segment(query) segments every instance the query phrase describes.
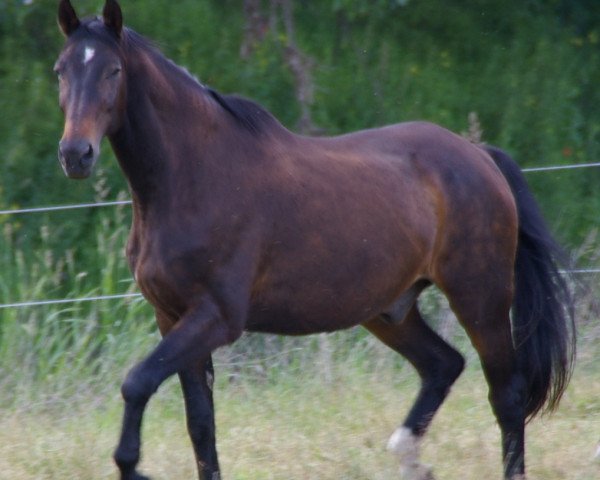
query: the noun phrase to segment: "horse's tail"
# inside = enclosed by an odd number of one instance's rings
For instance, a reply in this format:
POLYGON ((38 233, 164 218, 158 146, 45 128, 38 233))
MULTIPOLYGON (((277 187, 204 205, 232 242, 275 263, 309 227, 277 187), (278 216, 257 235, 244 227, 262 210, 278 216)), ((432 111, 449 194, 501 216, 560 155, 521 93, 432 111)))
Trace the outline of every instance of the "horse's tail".
POLYGON ((527 381, 526 415, 529 420, 542 410, 550 411, 556 408, 570 380, 575 354, 574 302, 565 272, 560 270, 570 264, 569 257, 552 236, 542 216, 539 206, 534 198, 518 165, 508 154, 494 147, 484 146, 509 183, 516 202, 519 225, 515 270, 515 290, 512 313, 512 325, 513 339, 522 371, 527 381))

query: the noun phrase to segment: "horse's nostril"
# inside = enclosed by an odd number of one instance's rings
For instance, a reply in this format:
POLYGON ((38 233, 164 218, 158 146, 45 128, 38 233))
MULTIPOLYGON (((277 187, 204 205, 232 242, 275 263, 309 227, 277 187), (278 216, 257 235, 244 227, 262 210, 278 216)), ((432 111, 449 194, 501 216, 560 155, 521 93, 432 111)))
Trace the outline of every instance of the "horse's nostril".
POLYGON ((88 168, 93 164, 94 160, 94 151, 92 145, 89 145, 87 150, 85 154, 84 155, 80 157, 79 162, 80 166, 84 169, 88 168))
POLYGON ((73 141, 61 141, 59 145, 59 152, 61 157, 68 163, 78 162, 84 159, 88 159, 93 157, 94 151, 92 145, 88 142, 84 140, 77 140, 73 141))
POLYGON ((93 146, 89 141, 81 139, 82 140, 62 140, 59 144, 59 160, 67 176, 71 178, 85 178, 89 175, 95 161, 95 157, 96 153, 93 146))

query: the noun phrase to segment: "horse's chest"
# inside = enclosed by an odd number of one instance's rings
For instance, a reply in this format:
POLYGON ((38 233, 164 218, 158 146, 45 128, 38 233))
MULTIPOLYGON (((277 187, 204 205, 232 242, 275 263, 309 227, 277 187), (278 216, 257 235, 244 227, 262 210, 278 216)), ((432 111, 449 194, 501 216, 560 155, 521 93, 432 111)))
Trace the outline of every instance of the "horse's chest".
POLYGON ((164 251, 159 245, 151 243, 139 243, 137 251, 130 253, 130 263, 135 280, 146 299, 156 308, 169 314, 178 315, 185 311, 191 298, 196 294, 200 287, 195 271, 175 256, 164 251))
POLYGON ((140 255, 135 263, 134 272, 134 278, 143 295, 154 307, 167 312, 175 312, 184 308, 183 304, 172 279, 165 268, 163 262, 155 258, 140 255))

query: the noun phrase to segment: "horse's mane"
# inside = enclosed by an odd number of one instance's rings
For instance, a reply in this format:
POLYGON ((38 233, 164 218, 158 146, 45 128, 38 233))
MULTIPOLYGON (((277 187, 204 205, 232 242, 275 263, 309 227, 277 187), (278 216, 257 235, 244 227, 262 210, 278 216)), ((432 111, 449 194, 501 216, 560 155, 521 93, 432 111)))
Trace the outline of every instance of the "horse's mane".
POLYGON ((248 99, 235 95, 223 95, 210 88, 205 88, 209 95, 242 126, 251 132, 256 134, 261 133, 270 127, 276 126, 281 127, 281 125, 273 115, 257 103, 248 99))

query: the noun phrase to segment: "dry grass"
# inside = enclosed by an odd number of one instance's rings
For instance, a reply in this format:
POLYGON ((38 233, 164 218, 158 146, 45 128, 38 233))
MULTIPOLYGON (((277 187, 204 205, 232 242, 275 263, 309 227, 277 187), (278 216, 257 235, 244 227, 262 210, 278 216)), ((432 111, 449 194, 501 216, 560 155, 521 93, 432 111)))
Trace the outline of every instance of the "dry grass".
MULTIPOLYGON (((231 480, 341 480, 378 480, 399 478, 394 458, 384 450, 385 442, 408 408, 416 391, 416 380, 408 373, 392 376, 390 372, 379 372, 377 376, 361 373, 352 375, 336 367, 332 384, 326 386, 321 379, 292 373, 277 383, 221 382, 217 395, 219 448, 224 478, 231 480)), ((0 479, 115 479, 116 472, 110 458, 118 432, 121 408, 116 391, 114 397, 101 406, 78 405, 43 409, 4 411, 0 417, 0 479)), ((437 417, 424 445, 424 461, 432 465, 440 480, 500 479, 499 433, 486 400, 486 386, 478 369, 472 367, 461 379, 437 417)), ((530 480, 592 480, 600 477, 600 463, 592 459, 600 432, 600 377, 582 369, 577 372, 558 412, 553 416, 537 420, 528 427, 527 454, 530 480)), ((156 480, 193 479, 195 474, 191 451, 185 430, 177 382, 169 382, 151 403, 146 417, 142 469, 156 480)))

